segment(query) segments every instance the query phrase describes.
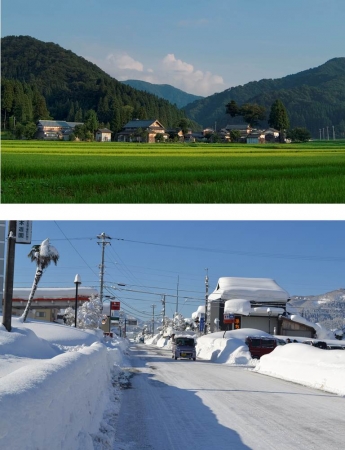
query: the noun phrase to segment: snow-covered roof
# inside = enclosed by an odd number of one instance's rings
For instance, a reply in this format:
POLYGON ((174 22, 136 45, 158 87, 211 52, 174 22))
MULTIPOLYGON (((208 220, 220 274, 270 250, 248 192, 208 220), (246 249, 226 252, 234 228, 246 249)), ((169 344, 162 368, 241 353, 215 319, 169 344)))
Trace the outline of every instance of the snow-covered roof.
MULTIPOLYGON (((75 286, 70 288, 37 288, 35 295, 35 299, 37 298, 58 299, 75 298, 76 292, 75 286)), ((20 299, 27 300, 30 292, 32 288, 13 288, 13 299, 20 299)), ((97 295, 98 291, 91 287, 86 287, 78 286, 78 296, 81 297, 86 296, 97 295)))
POLYGON ((269 303, 273 301, 286 302, 290 297, 287 291, 280 287, 273 279, 265 278, 253 278, 231 277, 221 277, 218 281, 216 289, 207 297, 209 301, 221 300, 242 299, 260 302, 267 302, 269 303))
POLYGON ((193 312, 191 316, 194 321, 197 317, 198 318, 202 317, 205 313, 205 305, 203 305, 198 307, 197 311, 193 312))

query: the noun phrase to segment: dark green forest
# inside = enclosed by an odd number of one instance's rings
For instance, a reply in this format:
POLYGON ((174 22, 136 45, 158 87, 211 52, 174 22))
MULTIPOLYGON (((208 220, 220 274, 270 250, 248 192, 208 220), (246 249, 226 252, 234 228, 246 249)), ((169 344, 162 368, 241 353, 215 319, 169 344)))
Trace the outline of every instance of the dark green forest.
POLYGON ((234 87, 189 104, 182 110, 156 95, 135 89, 114 79, 94 64, 54 43, 46 43, 28 36, 7 36, 1 40, 2 89, 1 94, 1 121, 2 129, 13 128, 13 123, 24 125, 35 122, 39 119, 50 119, 83 122, 89 115, 91 111, 95 111, 100 125, 106 126, 115 132, 119 131, 126 122, 135 118, 142 119, 157 119, 167 128, 176 128, 184 117, 189 118, 189 126, 196 130, 201 126, 222 128, 228 124, 241 123, 241 118, 226 114, 226 106, 232 99, 240 106, 246 104, 256 104, 266 108, 266 118, 258 126, 267 127, 271 105, 278 99, 283 103, 287 111, 291 128, 307 128, 314 138, 318 138, 320 129, 329 129, 330 136, 334 127, 337 138, 345 138, 345 58, 335 58, 318 67, 278 79, 265 79, 234 87))
MULTIPOLYGON (((318 67, 278 79, 265 79, 248 83, 244 85, 231 88, 190 104, 184 108, 188 117, 205 126, 213 126, 216 122, 218 128, 234 123, 239 123, 239 118, 232 118, 226 114, 226 105, 232 100, 241 105, 248 103, 263 105, 266 109, 268 118, 270 108, 276 99, 280 99, 283 103, 287 110, 291 127, 304 127, 311 131, 314 138, 318 138, 320 129, 334 126, 337 137, 345 137, 345 57, 333 59, 318 67)), ((263 126, 268 124, 264 121, 263 126)))
POLYGON ((119 131, 125 123, 134 118, 143 119, 157 119, 167 128, 175 127, 185 115, 183 111, 167 101, 156 96, 136 89, 119 82, 107 74, 94 64, 53 43, 46 43, 28 36, 9 36, 1 39, 2 91, 2 104, 1 108, 2 122, 2 128, 11 126, 11 120, 24 125, 29 122, 34 122, 40 119, 49 119, 73 121, 78 122, 84 120, 90 110, 96 111, 99 122, 115 132, 119 131))

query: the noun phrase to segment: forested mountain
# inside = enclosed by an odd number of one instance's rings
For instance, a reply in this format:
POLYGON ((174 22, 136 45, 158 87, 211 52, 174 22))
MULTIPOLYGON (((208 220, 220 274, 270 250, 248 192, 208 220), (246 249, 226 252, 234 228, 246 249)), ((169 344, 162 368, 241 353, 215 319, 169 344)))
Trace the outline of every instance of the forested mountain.
POLYGON ((280 99, 286 108, 289 116, 291 127, 305 127, 309 129, 314 137, 319 137, 319 130, 328 126, 331 134, 333 125, 338 138, 345 134, 345 57, 333 59, 318 67, 278 79, 264 79, 260 81, 251 82, 241 86, 234 87, 192 103, 184 108, 188 117, 205 126, 213 126, 217 121, 217 128, 233 123, 238 123, 238 118, 232 118, 226 114, 226 104, 233 100, 240 105, 247 103, 256 103, 266 107, 268 116, 271 106, 276 99, 280 99))
POLYGON ((174 104, 179 108, 183 107, 190 103, 203 98, 202 96, 198 96, 191 94, 185 92, 170 85, 166 84, 154 84, 147 82, 139 80, 127 80, 122 82, 136 89, 148 92, 157 96, 165 99, 174 104))
POLYGON ((50 117, 57 120, 83 121, 89 110, 93 110, 97 113, 98 121, 108 126, 115 132, 121 129, 124 124, 133 118, 144 119, 157 119, 166 127, 175 127, 185 113, 167 101, 149 93, 137 90, 118 81, 108 75, 94 64, 54 43, 46 43, 28 36, 7 36, 1 40, 2 92, 2 123, 5 116, 9 117, 14 115, 18 124, 50 117), (38 97, 41 104, 41 111, 37 110, 38 97), (33 104, 34 95, 36 99, 33 104))

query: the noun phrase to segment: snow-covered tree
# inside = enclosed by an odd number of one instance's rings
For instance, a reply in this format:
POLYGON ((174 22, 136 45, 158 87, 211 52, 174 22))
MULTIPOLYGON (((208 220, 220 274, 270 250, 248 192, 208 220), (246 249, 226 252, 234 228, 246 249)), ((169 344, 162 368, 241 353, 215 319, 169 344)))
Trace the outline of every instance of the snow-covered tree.
MULTIPOLYGON (((102 304, 98 296, 92 295, 89 299, 89 301, 83 303, 77 310, 77 327, 81 329, 95 329, 100 328, 104 316, 102 313, 102 304)), ((70 326, 74 326, 75 322, 75 309, 71 307, 67 307, 64 312, 65 320, 66 325, 70 326)))
POLYGON ((187 325, 184 318, 181 313, 176 313, 173 319, 172 324, 174 330, 179 331, 185 331, 187 326, 187 325))
POLYGON ((102 322, 103 316, 102 311, 103 307, 99 297, 92 295, 89 299, 89 301, 84 303, 81 307, 78 308, 77 317, 77 324, 78 328, 87 329, 93 329, 100 328, 102 322))
POLYGON ((73 308, 69 307, 67 308, 66 308, 64 312, 65 320, 65 324, 69 326, 74 326, 75 322, 75 311, 73 308))
POLYGON ((31 262, 36 261, 36 270, 34 279, 33 283, 27 304, 21 319, 25 322, 28 314, 39 282, 42 276, 44 271, 50 264, 53 261, 56 265, 59 258, 59 254, 55 247, 49 244, 49 239, 47 238, 39 245, 34 245, 31 250, 28 256, 31 260, 31 262))

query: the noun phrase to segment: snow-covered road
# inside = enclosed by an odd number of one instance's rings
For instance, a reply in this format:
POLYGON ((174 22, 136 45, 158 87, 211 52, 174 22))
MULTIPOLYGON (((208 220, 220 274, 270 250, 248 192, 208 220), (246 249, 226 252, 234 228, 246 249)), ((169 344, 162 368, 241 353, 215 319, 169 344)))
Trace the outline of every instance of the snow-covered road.
POLYGON ((213 364, 205 361, 173 360, 169 351, 139 344, 130 346, 129 357, 134 374, 131 380, 132 388, 123 391, 121 406, 117 426, 114 450, 181 450, 194 448, 200 450, 221 449, 286 450, 298 449, 309 450, 321 449, 339 450, 344 448, 345 442, 344 412, 345 408, 345 398, 266 376, 253 372, 247 368, 213 364))

